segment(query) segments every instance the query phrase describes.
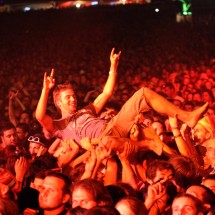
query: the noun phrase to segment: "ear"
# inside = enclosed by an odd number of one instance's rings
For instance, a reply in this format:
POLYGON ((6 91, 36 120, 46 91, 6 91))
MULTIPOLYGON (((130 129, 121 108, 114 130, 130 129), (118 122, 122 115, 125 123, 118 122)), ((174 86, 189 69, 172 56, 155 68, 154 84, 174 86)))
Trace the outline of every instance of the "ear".
POLYGON ((29 133, 27 132, 26 131, 24 136, 27 137, 28 137, 29 133))
POLYGON ((66 203, 70 200, 71 196, 69 194, 65 194, 63 198, 63 199, 62 203, 66 203))
POLYGON ((203 204, 204 211, 209 211, 211 207, 210 204, 206 203, 203 204))

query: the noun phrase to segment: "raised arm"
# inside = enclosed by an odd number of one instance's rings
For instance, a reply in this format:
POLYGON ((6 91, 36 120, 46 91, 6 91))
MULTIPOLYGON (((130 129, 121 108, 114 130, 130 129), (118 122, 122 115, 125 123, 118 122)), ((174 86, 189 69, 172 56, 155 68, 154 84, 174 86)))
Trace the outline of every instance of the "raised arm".
POLYGON ((93 104, 95 108, 97 114, 100 112, 105 105, 108 100, 112 95, 114 90, 115 85, 117 76, 117 70, 119 59, 121 54, 121 50, 118 54, 114 53, 115 51, 115 49, 113 48, 110 55, 110 60, 111 64, 108 78, 103 90, 103 92, 94 100, 93 104))
POLYGON ((44 75, 43 86, 43 87, 41 95, 36 109, 36 118, 43 127, 48 131, 52 133, 53 133, 54 129, 53 122, 52 118, 46 114, 47 105, 48 101, 49 94, 51 89, 53 88, 55 84, 54 73, 54 69, 52 69, 50 76, 47 76, 46 72, 44 75))

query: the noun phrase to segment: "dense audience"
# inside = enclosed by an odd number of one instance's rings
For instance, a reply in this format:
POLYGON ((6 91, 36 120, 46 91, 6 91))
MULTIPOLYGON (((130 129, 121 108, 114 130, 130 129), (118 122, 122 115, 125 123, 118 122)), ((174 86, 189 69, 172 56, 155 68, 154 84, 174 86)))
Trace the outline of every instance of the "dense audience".
MULTIPOLYGON (((214 16, 208 14, 194 15, 192 23, 175 23, 175 13, 167 11, 155 15, 149 8, 141 6, 135 7, 123 7, 89 8, 78 10, 55 10, 24 13, 0 14, 1 27, 0 42, 0 96, 1 122, 0 134, 1 138, 0 151, 0 213, 5 214, 115 214, 127 215, 188 214, 215 214, 215 115, 215 69, 214 16), (207 102, 208 106, 207 112, 192 126, 181 121, 179 115, 167 116, 156 112, 152 109, 138 115, 129 135, 131 142, 124 142, 124 149, 113 152, 107 147, 92 143, 90 147, 85 147, 85 142, 78 144, 74 139, 62 140, 55 137, 45 127, 40 125, 35 116, 35 111, 39 100, 45 72, 50 73, 54 67, 56 84, 71 83, 77 96, 79 109, 94 101, 102 91, 108 76, 109 68, 109 53, 114 46, 116 53, 121 52, 118 69, 118 75, 115 89, 110 99, 98 115, 101 119, 109 121, 117 114, 124 103, 141 87, 146 87, 158 93, 168 100, 176 107, 189 112, 196 110, 207 102), (130 144, 143 139, 149 142, 153 140, 157 145, 162 144, 161 153, 151 147, 139 150, 137 144, 130 144)), ((50 94, 47 104, 47 114, 54 119, 61 118, 50 94)))

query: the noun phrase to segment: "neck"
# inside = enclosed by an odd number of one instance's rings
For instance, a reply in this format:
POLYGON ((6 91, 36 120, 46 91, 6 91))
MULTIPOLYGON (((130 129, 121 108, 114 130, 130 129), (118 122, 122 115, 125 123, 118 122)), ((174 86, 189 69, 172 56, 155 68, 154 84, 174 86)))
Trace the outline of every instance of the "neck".
POLYGON ((64 118, 65 118, 75 113, 76 112, 67 113, 69 112, 62 112, 61 114, 63 119, 64 118))

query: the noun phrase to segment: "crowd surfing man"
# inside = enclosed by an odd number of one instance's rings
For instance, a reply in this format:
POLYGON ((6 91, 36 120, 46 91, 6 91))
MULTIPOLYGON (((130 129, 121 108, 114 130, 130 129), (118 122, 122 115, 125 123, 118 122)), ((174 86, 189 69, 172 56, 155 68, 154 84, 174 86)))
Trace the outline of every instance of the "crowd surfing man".
MULTIPOLYGON (((45 72, 44 76, 43 87, 36 111, 36 117, 40 124, 54 136, 64 140, 67 139, 73 139, 80 146, 85 147, 81 144, 81 140, 86 137, 91 139, 95 138, 99 138, 101 144, 105 145, 115 151, 119 151, 123 150, 126 140, 131 129, 135 122, 135 118, 139 113, 149 111, 152 107, 156 112, 170 116, 177 114, 179 120, 183 121, 190 127, 194 127, 198 120, 206 110, 208 105, 207 103, 195 110, 191 112, 184 111, 168 101, 163 97, 148 88, 144 87, 138 90, 123 106, 117 115, 115 116, 108 122, 98 117, 98 116, 113 93, 117 77, 117 68, 121 53, 114 53, 115 51, 113 47, 110 56, 110 62, 111 62, 109 75, 103 90, 99 96, 90 104, 80 110, 77 110, 77 101, 74 90, 70 84, 60 84, 56 86, 53 92, 53 97, 55 105, 61 113, 62 117, 60 120, 55 120, 46 114, 47 104, 50 91, 55 85, 54 70, 52 70, 49 77, 45 72)), ((152 137, 152 140, 140 140, 136 141, 128 140, 140 148, 154 150, 157 154, 161 154, 162 150, 162 145, 158 144, 152 137)))

